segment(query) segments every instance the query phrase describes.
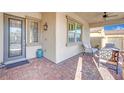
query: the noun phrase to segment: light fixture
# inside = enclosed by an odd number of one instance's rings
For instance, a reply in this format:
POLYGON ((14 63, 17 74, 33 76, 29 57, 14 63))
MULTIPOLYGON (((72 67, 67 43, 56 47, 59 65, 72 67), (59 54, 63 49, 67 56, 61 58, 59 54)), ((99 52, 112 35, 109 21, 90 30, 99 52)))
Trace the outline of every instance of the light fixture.
POLYGON ((47 22, 43 25, 44 31, 47 31, 48 27, 47 22))

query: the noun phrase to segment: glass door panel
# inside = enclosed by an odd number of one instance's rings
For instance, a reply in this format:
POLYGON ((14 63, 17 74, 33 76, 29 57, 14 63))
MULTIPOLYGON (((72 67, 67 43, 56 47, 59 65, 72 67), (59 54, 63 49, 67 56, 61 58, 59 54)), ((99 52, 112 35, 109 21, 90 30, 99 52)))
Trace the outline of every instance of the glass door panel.
POLYGON ((10 19, 9 20, 9 26, 10 24, 9 29, 9 36, 8 34, 9 38, 9 55, 8 53, 9 57, 21 56, 22 54, 22 22, 20 20, 10 19))

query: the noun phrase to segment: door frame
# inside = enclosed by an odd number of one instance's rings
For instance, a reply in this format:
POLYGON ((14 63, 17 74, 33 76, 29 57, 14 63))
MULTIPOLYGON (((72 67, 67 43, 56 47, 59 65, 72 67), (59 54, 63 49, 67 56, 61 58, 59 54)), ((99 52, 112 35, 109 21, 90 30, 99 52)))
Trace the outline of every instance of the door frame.
POLYGON ((21 17, 9 14, 5 13, 3 15, 4 21, 3 19, 4 23, 4 41, 3 39, 4 45, 3 43, 4 47, 4 60, 3 58, 5 64, 6 62, 7 64, 9 63, 13 63, 18 62, 24 60, 26 60, 26 18, 21 17), (7 20, 10 18, 11 19, 17 20, 21 20, 22 22, 22 36, 23 34, 22 39, 22 47, 21 45, 22 49, 22 55, 21 56, 9 58, 7 52, 8 54, 8 47, 9 47, 7 43, 6 44, 6 40, 8 42, 7 38, 8 39, 7 35, 8 37, 9 33, 7 32, 9 27, 8 22, 7 20), (6 20, 7 22, 5 22, 6 20))

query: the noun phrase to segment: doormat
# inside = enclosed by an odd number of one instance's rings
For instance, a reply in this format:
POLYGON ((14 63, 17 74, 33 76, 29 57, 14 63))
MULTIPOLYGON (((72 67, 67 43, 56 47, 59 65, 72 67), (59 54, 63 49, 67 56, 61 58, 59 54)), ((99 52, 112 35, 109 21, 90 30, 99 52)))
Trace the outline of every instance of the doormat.
POLYGON ((27 60, 23 61, 22 61, 15 63, 9 64, 4 67, 7 69, 14 68, 15 67, 24 65, 29 63, 29 61, 27 60))

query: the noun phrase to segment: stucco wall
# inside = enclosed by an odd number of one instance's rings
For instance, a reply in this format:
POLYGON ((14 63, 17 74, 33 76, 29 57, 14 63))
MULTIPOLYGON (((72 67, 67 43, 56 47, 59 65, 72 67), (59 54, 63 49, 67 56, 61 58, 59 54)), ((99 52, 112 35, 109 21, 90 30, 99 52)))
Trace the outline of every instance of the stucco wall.
POLYGON ((121 37, 108 37, 108 42, 110 43, 114 43, 116 45, 114 46, 120 49, 123 50, 123 38, 121 37))
POLYGON ((54 62, 56 62, 56 56, 55 58, 56 54, 56 13, 52 12, 51 13, 47 12, 48 13, 43 13, 42 18, 42 25, 44 25, 47 21, 48 26, 48 30, 47 31, 43 31, 42 34, 42 45, 44 52, 44 56, 50 60, 54 62))
POLYGON ((102 47, 102 43, 100 42, 102 42, 102 38, 100 37, 92 37, 90 38, 91 46, 95 48, 98 44, 100 46, 97 48, 101 48, 102 47))
MULTIPOLYGON (((49 12, 45 13, 13 13, 7 13, 10 14, 22 17, 29 16, 31 16, 37 18, 42 19, 42 30, 43 30, 43 26, 46 21, 48 25, 48 29, 47 31, 42 31, 41 34, 41 40, 42 44, 38 46, 26 46, 26 58, 28 59, 33 58, 35 57, 35 53, 37 49, 42 47, 44 51, 44 56, 50 60, 56 63, 58 63, 62 61, 79 53, 82 52, 82 48, 80 44, 70 45, 71 46, 66 46, 67 40, 67 24, 66 15, 68 15, 73 18, 77 20, 83 24, 83 34, 82 38, 83 42, 88 42, 88 44, 90 40, 89 35, 89 26, 87 22, 86 22, 78 16, 76 14, 72 13, 58 13, 52 12, 48 13, 49 12)), ((2 14, 4 13, 0 13, 0 32, 1 30, 0 39, 0 62, 4 61, 3 60, 3 28, 3 18, 2 14)))
POLYGON ((67 24, 66 15, 67 15, 77 20, 83 24, 83 31, 82 35, 83 34, 82 38, 83 42, 88 42, 88 44, 90 40, 89 35, 89 26, 83 19, 79 18, 76 14, 72 13, 57 13, 56 16, 56 63, 58 63, 77 54, 81 52, 82 52, 82 48, 80 44, 76 44, 68 46, 66 46, 67 40, 67 26, 66 28, 67 24))
MULTIPOLYGON (((3 24, 3 13, 0 13, 0 62, 3 62, 3 50, 4 52, 3 45, 3 35, 4 37, 3 31, 4 33, 3 24)), ((7 12, 7 14, 9 14, 21 17, 29 16, 34 17, 40 19, 42 18, 41 13, 25 12, 24 13, 22 12, 16 12, 18 13, 14 12, 9 13, 11 12, 7 12)), ((36 54, 35 53, 38 48, 41 48, 41 45, 37 45, 39 46, 26 46, 26 57, 27 59, 36 57, 36 54)))
POLYGON ((100 32, 93 32, 95 33, 91 32, 90 34, 91 40, 90 40, 93 47, 97 45, 97 44, 101 45, 101 48, 105 47, 106 43, 115 43, 115 46, 120 49, 123 50, 124 48, 124 35, 122 34, 109 34, 111 33, 107 34, 109 33, 105 34, 105 32, 103 28, 100 32))
POLYGON ((81 45, 76 44, 71 46, 66 46, 67 40, 67 26, 66 28, 67 24, 66 15, 68 15, 73 18, 77 20, 83 24, 83 31, 82 35, 83 33, 82 39, 84 42, 88 42, 88 44, 90 40, 89 35, 89 26, 83 19, 79 18, 76 14, 72 13, 57 13, 59 12, 55 13, 51 12, 50 13, 46 12, 48 13, 43 13, 42 16, 42 24, 43 26, 46 21, 48 25, 48 29, 47 31, 43 31, 42 34, 42 47, 44 51, 44 56, 52 61, 56 63, 58 63, 62 61, 79 53, 82 52, 82 48, 81 45))

